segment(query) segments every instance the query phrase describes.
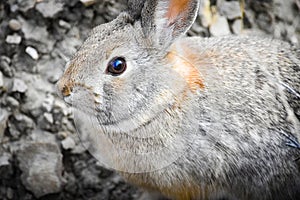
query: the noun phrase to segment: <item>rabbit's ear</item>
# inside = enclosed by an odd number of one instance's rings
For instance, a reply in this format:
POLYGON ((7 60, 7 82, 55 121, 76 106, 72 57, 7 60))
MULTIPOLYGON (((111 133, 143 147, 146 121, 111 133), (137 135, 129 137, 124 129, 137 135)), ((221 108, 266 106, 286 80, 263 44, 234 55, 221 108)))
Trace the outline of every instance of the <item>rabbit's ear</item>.
POLYGON ((147 0, 144 5, 142 12, 141 20, 144 33, 147 37, 151 37, 157 40, 162 45, 170 45, 173 41, 175 39, 182 34, 186 33, 193 23, 197 15, 199 4, 199 0, 147 0))

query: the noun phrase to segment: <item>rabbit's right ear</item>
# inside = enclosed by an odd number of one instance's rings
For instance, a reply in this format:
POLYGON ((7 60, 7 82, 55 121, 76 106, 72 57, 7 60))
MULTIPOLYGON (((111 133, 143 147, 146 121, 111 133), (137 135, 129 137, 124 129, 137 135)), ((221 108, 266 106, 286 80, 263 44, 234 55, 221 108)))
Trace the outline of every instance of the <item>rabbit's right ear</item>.
POLYGON ((146 0, 142 10, 141 16, 141 20, 143 31, 146 37, 152 38, 161 45, 166 46, 170 45, 176 38, 183 34, 187 32, 195 20, 197 13, 199 5, 199 0, 146 0))

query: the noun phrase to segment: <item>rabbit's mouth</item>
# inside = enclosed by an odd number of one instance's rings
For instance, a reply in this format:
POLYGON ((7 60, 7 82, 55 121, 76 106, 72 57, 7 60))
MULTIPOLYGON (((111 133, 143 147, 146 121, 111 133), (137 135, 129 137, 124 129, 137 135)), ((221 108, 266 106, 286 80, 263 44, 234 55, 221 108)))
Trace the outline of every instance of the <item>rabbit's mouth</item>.
MULTIPOLYGON (((156 112, 155 113, 150 111, 146 113, 137 113, 133 116, 131 116, 128 118, 124 118, 119 120, 111 121, 103 121, 103 119, 100 115, 96 116, 100 126, 102 126, 108 132, 112 132, 122 134, 129 134, 131 135, 137 133, 141 129, 149 127, 154 127, 152 122, 158 122, 159 120, 161 124, 167 117, 170 117, 171 113, 175 113, 174 107, 170 106, 171 107, 166 107, 166 108, 156 112)), ((140 134, 136 136, 142 137, 139 132, 140 134)), ((145 137, 149 137, 149 135, 145 135, 145 137)))

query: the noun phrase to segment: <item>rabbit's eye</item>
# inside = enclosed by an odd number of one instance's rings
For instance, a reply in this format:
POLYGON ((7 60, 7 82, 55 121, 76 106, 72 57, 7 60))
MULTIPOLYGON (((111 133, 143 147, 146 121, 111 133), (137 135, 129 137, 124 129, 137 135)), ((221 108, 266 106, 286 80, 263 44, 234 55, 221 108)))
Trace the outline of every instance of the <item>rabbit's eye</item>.
POLYGON ((107 73, 112 74, 110 75, 116 76, 121 74, 125 71, 127 66, 126 67, 126 62, 124 58, 122 57, 115 57, 117 58, 113 58, 109 63, 107 69, 107 73))

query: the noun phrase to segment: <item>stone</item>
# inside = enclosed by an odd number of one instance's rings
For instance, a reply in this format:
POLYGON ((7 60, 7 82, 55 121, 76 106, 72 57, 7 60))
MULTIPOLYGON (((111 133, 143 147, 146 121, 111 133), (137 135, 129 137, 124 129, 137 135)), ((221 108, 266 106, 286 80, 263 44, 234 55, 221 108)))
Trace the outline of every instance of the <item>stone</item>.
POLYGON ((47 94, 46 97, 43 102, 42 105, 43 110, 45 110, 47 112, 51 112, 53 107, 54 101, 55 99, 53 95, 49 94, 47 94))
POLYGON ((68 150, 74 149, 76 145, 75 141, 70 137, 68 137, 62 141, 61 142, 63 149, 68 150))
POLYGON ((11 159, 11 154, 4 152, 5 153, 1 152, 0 157, 0 167, 5 166, 11 165, 10 164, 9 160, 11 159))
POLYGON ((210 5, 210 0, 203 0, 201 1, 200 2, 199 13, 200 19, 202 26, 207 28, 208 27, 212 24, 212 16, 213 18, 210 5))
POLYGON ((54 120, 52 114, 50 113, 44 113, 44 119, 45 119, 47 123, 52 124, 53 124, 54 120))
POLYGON ((16 34, 10 35, 7 36, 5 41, 7 42, 5 43, 12 44, 20 44, 22 40, 21 36, 19 36, 19 35, 15 33, 16 34))
POLYGON ((63 8, 64 4, 58 1, 42 1, 36 5, 36 10, 40 12, 45 18, 52 18, 57 14, 62 11, 63 11, 63 8))
POLYGON ((9 187, 8 189, 7 187, 7 190, 6 195, 8 199, 13 199, 14 195, 14 193, 13 189, 9 187))
POLYGON ((22 23, 22 27, 21 29, 24 34, 24 38, 29 41, 32 42, 34 42, 34 44, 38 44, 39 45, 35 46, 38 50, 39 52, 44 53, 48 53, 52 51, 54 47, 55 41, 50 38, 47 29, 47 27, 43 26, 42 25, 38 26, 32 21, 23 19, 22 17, 18 17, 18 20, 22 23))
POLYGON ((18 2, 19 10, 20 10, 25 13, 30 9, 34 8, 36 1, 37 0, 25 0, 27 1, 21 0, 17 0, 18 2))
POLYGON ((25 101, 21 106, 23 111, 30 114, 31 115, 36 118, 40 115, 41 115, 42 111, 40 108, 45 97, 45 94, 42 93, 37 91, 35 88, 30 86, 28 89, 28 91, 26 93, 26 97, 27 97, 25 101))
POLYGON ((2 72, 0 70, 0 89, 4 87, 4 83, 3 76, 2 72))
POLYGON ((32 47, 28 46, 25 50, 25 51, 32 59, 37 60, 39 59, 39 55, 36 49, 32 47))
POLYGON ((9 112, 2 108, 0 108, 0 140, 1 142, 4 136, 5 131, 7 127, 8 121, 10 114, 9 112))
POLYGON ((13 80, 13 85, 11 91, 11 92, 15 92, 24 93, 26 92, 28 88, 26 84, 23 80, 16 78, 13 80))
POLYGON ((14 113, 13 115, 13 119, 11 123, 17 128, 17 130, 23 133, 24 132, 26 132, 30 130, 34 129, 35 125, 34 121, 32 120, 34 119, 32 119, 26 115, 21 113, 14 113))
POLYGON ((53 134, 49 132, 38 129, 34 129, 31 134, 30 137, 30 139, 36 143, 49 143, 57 145, 56 138, 57 137, 53 134))
POLYGON ((59 26, 66 29, 70 29, 71 27, 71 25, 67 22, 63 20, 59 20, 59 26))
POLYGON ((232 27, 232 29, 233 33, 238 35, 241 34, 243 27, 243 23, 242 19, 236 19, 233 23, 231 27, 232 27))
POLYGON ((232 1, 218 0, 217 3, 218 10, 221 15, 226 17, 227 19, 231 20, 239 18, 242 18, 242 11, 241 6, 239 2, 240 1, 232 1))
POLYGON ((9 28, 14 31, 19 31, 20 30, 22 25, 21 24, 18 20, 14 19, 11 19, 8 24, 9 28))
POLYGON ((26 188, 33 193, 36 198, 39 198, 45 195, 60 192, 62 188, 63 181, 62 174, 63 172, 62 155, 57 145, 49 143, 28 143, 16 153, 19 163, 19 167, 22 172, 21 179, 22 182, 26 188))
POLYGON ((227 21, 226 17, 220 16, 221 15, 216 15, 214 21, 214 22, 210 27, 210 29, 209 29, 212 36, 218 36, 227 35, 231 34, 229 27, 228 21, 227 21))
POLYGON ((62 112, 64 116, 67 116, 72 114, 72 109, 66 105, 64 101, 60 99, 56 98, 54 102, 53 108, 58 112, 62 112))
POLYGON ((14 109, 18 108, 20 104, 19 103, 16 99, 10 96, 9 95, 6 99, 7 106, 9 106, 9 107, 14 109))
POLYGON ((3 74, 8 77, 13 77, 15 72, 14 69, 15 68, 10 67, 11 61, 11 59, 10 58, 5 56, 1 56, 0 59, 0 72, 1 70, 3 74))
POLYGON ((96 0, 80 0, 80 2, 81 2, 86 6, 90 6, 96 3, 96 0))

